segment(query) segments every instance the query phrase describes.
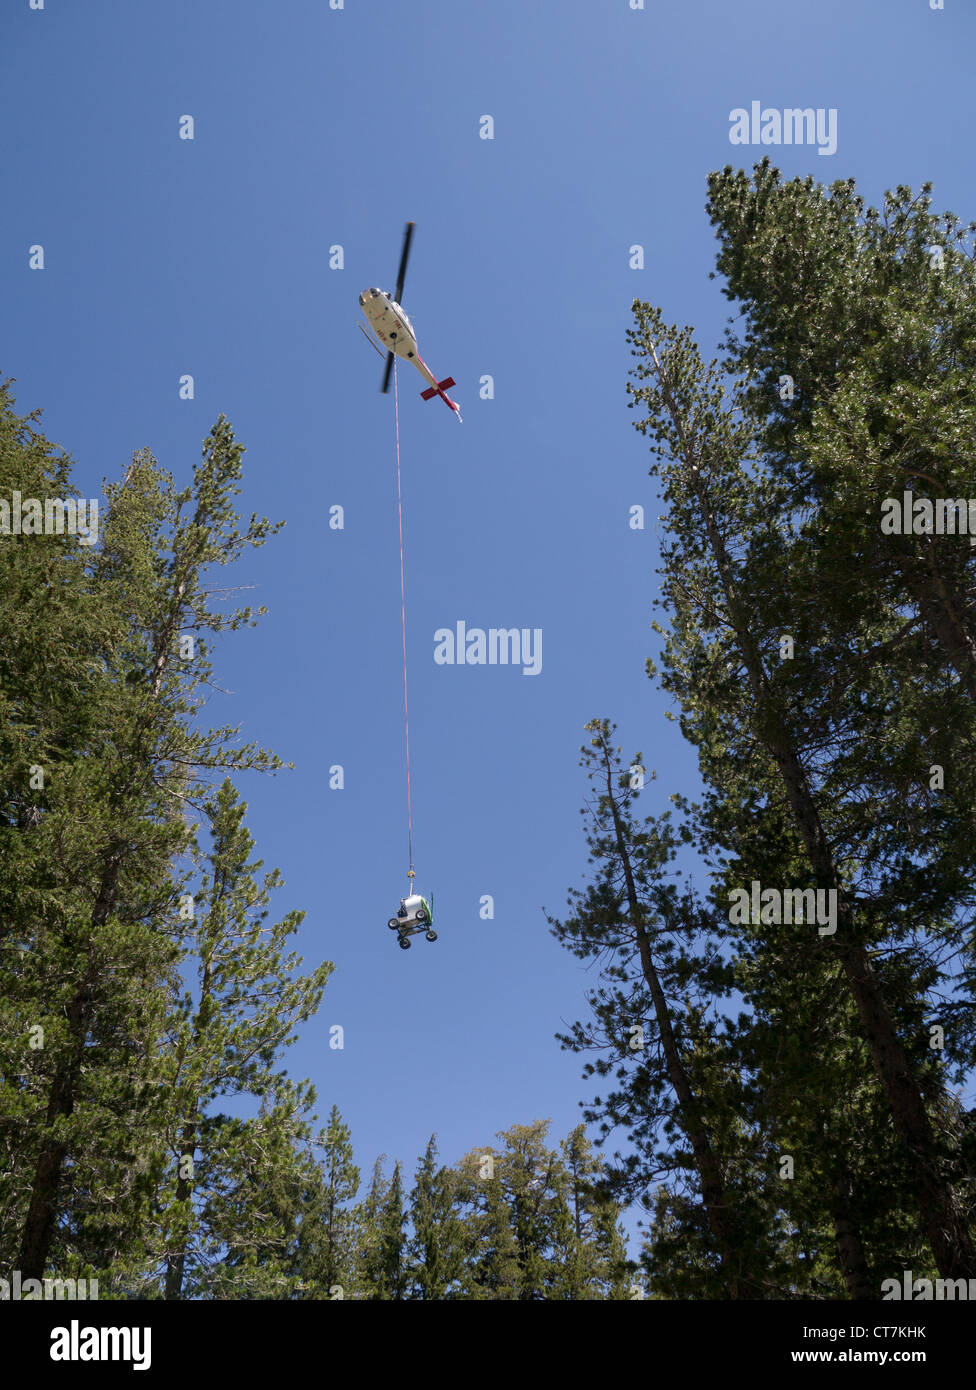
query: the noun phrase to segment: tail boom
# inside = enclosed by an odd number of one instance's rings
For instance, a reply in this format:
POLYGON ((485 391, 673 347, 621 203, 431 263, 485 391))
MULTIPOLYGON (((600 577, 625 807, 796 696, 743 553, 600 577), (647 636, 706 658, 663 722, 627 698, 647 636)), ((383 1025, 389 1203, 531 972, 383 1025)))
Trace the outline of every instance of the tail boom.
POLYGON ((446 394, 448 389, 456 385, 454 378, 448 377, 439 382, 424 361, 417 355, 416 364, 423 375, 431 384, 427 389, 421 392, 422 399, 429 400, 438 395, 450 407, 460 421, 461 417, 458 405, 446 394))

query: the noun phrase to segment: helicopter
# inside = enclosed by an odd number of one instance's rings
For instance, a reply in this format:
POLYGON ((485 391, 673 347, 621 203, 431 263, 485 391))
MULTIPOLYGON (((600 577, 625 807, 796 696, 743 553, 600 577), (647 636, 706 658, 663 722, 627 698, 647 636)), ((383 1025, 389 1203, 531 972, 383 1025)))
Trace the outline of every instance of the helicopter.
POLYGON ((386 349, 386 363, 381 388, 382 393, 388 392, 394 355, 407 359, 415 365, 430 386, 420 394, 425 401, 438 395, 452 410, 460 422, 462 417, 458 406, 445 392, 456 384, 453 378, 449 377, 439 381, 419 354, 415 333, 408 317, 401 306, 406 269, 414 226, 414 222, 407 222, 394 297, 376 287, 366 288, 359 296, 360 306, 380 346, 361 324, 357 326, 381 355, 386 349))

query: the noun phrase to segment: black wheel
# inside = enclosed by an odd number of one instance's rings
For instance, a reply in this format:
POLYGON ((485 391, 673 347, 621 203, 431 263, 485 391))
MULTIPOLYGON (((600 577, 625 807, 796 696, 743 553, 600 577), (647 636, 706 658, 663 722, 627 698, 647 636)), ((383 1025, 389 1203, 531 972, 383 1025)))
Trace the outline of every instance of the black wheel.
POLYGON ((428 922, 428 918, 426 912, 422 909, 416 913, 416 919, 417 924, 423 926, 428 922))
POLYGON ((437 932, 431 929, 426 932, 426 939, 432 942, 437 940, 437 932))
POLYGON ((394 918, 389 919, 388 924, 389 928, 394 930, 398 929, 400 924, 398 919, 394 917, 394 918))
POLYGON ((411 944, 409 938, 402 935, 399 939, 399 946, 403 949, 409 949, 411 944))

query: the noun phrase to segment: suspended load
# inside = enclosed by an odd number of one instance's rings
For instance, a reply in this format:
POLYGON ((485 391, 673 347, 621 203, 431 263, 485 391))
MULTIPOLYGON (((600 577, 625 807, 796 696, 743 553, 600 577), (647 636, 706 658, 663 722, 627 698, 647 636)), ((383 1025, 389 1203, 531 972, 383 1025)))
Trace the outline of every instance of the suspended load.
POLYGON ((436 931, 432 930, 433 916, 431 904, 420 894, 413 894, 402 899, 397 916, 389 918, 388 927, 398 932, 398 943, 402 949, 410 948, 410 937, 424 931, 427 941, 434 941, 438 938, 436 931))

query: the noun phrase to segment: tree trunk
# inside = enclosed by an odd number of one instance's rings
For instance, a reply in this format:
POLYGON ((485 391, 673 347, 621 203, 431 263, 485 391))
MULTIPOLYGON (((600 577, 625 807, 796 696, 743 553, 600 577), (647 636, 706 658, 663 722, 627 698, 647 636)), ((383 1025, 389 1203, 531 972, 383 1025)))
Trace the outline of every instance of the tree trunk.
POLYGON ((850 1181, 847 1172, 841 1169, 835 1177, 831 1194, 831 1215, 834 1227, 838 1261, 851 1300, 875 1300, 879 1293, 871 1284, 860 1233, 851 1209, 850 1198, 850 1181))
POLYGON ((920 575, 914 567, 903 565, 907 586, 925 623, 938 642, 969 694, 976 700, 976 645, 966 626, 964 619, 965 604, 958 594, 951 592, 937 566, 937 553, 934 545, 927 546, 926 572, 920 575))
MULTIPOLYGON (((167 1256, 164 1285, 164 1298, 168 1301, 179 1301, 182 1297, 184 1273, 188 1237, 186 1231, 182 1232, 178 1249, 167 1256)), ((182 1160, 188 1157, 192 1161, 195 1145, 196 1126, 192 1123, 184 1128, 180 1143, 180 1168, 178 1175, 175 1201, 178 1206, 189 1203, 193 1189, 192 1181, 182 1175, 182 1160)))
MULTIPOLYGON (((181 1300, 189 1232, 183 1230, 179 1248, 167 1257, 164 1287, 164 1299, 171 1301, 181 1300)), ((201 986, 201 995, 195 1020, 192 1050, 198 1047, 207 1026, 208 1012, 213 990, 213 956, 209 955, 205 960, 201 986)), ((193 1097, 194 1118, 184 1126, 180 1144, 180 1159, 189 1158, 192 1165, 197 1127, 195 1115, 199 1108, 199 1094, 193 1097)), ((175 1200, 177 1205, 189 1203, 193 1189, 193 1181, 179 1172, 175 1200)), ((225 878, 220 871, 215 873, 212 910, 224 896, 225 878)))
POLYGON ((701 1184, 702 1198, 710 1230, 720 1256, 730 1299, 749 1298, 753 1292, 747 1279, 742 1276, 734 1253, 736 1246, 731 1208, 720 1163, 712 1148, 700 1109, 682 1062, 671 1024, 669 1007, 654 964, 632 868, 614 793, 609 750, 604 742, 603 749, 608 797, 614 822, 618 850, 624 870, 630 919, 636 931, 643 975, 650 991, 669 1075, 677 1100, 681 1124, 690 1142, 701 1184))

